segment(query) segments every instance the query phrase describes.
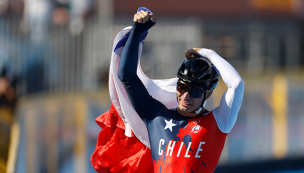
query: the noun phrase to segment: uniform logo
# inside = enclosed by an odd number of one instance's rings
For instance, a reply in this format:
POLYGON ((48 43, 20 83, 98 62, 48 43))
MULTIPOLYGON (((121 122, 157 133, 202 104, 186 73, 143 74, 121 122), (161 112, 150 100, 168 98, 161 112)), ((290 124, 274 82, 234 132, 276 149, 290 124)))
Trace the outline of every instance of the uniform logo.
POLYGON ((194 125, 196 126, 192 129, 192 133, 196 134, 197 133, 201 131, 202 127, 201 126, 197 124, 198 125, 194 125))

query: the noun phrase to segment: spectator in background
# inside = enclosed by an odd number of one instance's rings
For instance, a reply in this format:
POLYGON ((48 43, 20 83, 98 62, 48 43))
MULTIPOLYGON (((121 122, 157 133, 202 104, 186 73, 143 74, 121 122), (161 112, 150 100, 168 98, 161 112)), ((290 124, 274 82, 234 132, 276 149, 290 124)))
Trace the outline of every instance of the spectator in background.
POLYGON ((52 9, 52 5, 51 1, 47 0, 24 0, 24 14, 23 19, 24 25, 24 29, 30 33, 31 41, 37 44, 41 43, 45 37, 46 27, 49 21, 52 9))
POLYGON ((54 24, 58 24, 60 25, 64 24, 69 23, 69 28, 70 32, 72 35, 76 35, 80 34, 83 30, 85 25, 84 26, 84 21, 87 16, 93 13, 93 8, 94 0, 55 0, 53 13, 52 18, 54 24))
POLYGON ((11 76, 7 74, 6 73, 6 69, 3 69, 1 73, 0 84, 0 107, 5 106, 12 106, 14 105, 15 97, 15 87, 16 83, 15 79, 11 76))
POLYGON ((3 17, 3 16, 12 17, 18 18, 22 16, 24 4, 23 5, 23 0, 0 0, 0 16, 3 17))
POLYGON ((0 3, 0 15, 1 15, 5 14, 8 8, 9 4, 9 0, 1 0, 0 3))
POLYGON ((84 16, 91 8, 91 6, 92 0, 74 0, 76 1, 71 1, 70 22, 70 26, 69 26, 70 31, 73 35, 77 35, 81 33, 83 31, 84 27, 84 16))
POLYGON ((53 24, 58 25, 66 25, 68 22, 68 4, 55 3, 55 7, 53 11, 52 18, 52 20, 53 24))
POLYGON ((9 145, 10 139, 10 128, 12 124, 13 120, 14 104, 15 106, 16 96, 16 78, 8 73, 6 72, 6 68, 3 68, 0 72, 0 134, 1 138, 0 143, 0 172, 4 172, 7 171, 2 169, 5 169, 8 156, 9 145))

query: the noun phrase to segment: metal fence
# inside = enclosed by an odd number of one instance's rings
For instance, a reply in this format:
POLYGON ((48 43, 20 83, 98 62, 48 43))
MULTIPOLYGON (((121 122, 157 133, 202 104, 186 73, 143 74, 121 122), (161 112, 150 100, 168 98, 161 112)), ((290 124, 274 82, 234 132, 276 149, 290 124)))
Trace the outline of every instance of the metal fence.
MULTIPOLYGON (((2 39, 2 59, 6 59, 7 63, 13 70, 16 74, 20 75, 22 83, 19 90, 22 94, 43 91, 57 92, 79 90, 90 90, 94 89, 103 84, 101 80, 108 72, 113 41, 116 34, 126 26, 132 25, 132 22, 123 20, 115 22, 106 18, 100 19, 92 19, 86 22, 85 28, 83 32, 76 35, 71 35, 69 26, 55 26, 51 25, 42 28, 39 39, 33 39, 33 32, 24 33, 21 29, 21 21, 11 20, 1 20, 0 35, 4 36, 2 39)), ((158 27, 151 31, 148 37, 143 55, 143 66, 148 69, 148 76, 153 70, 152 77, 169 77, 164 75, 169 69, 165 67, 170 64, 176 67, 180 64, 183 57, 184 50, 192 46, 201 44, 197 37, 201 37, 201 31, 199 23, 190 20, 188 23, 183 23, 184 21, 165 23, 160 22, 158 27), (154 73, 160 70, 164 73, 154 73)))
MULTIPOLYGON (((43 91, 57 92, 95 89, 106 83, 113 40, 117 33, 125 27, 132 25, 132 20, 121 18, 114 19, 113 18, 91 18, 85 23, 83 32, 71 32, 71 30, 77 30, 77 26, 59 25, 49 25, 25 32, 21 20, 0 19, 0 63, 5 61, 15 74, 20 76, 20 83, 18 91, 22 94, 43 91)), ((278 67, 291 66, 298 69, 303 63, 300 47, 301 32, 295 23, 219 23, 203 22, 198 18, 185 18, 179 19, 165 18, 158 22, 150 31, 142 53, 141 63, 144 71, 150 78, 169 78, 174 77, 178 66, 184 59, 184 51, 193 47, 205 47, 213 49, 230 62, 238 69, 243 69, 255 75, 260 75, 268 71, 269 67, 278 67)))

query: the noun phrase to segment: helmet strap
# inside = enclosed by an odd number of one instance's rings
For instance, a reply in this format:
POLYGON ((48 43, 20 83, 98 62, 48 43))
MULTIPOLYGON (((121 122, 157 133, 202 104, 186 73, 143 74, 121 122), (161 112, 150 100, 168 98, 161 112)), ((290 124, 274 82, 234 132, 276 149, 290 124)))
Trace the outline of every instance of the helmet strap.
POLYGON ((202 108, 203 107, 198 107, 200 108, 195 111, 193 111, 197 114, 199 114, 201 112, 202 108))
POLYGON ((201 107, 203 107, 204 103, 206 100, 206 92, 204 92, 204 97, 202 102, 201 107))
POLYGON ((202 102, 202 103, 199 108, 195 111, 190 112, 190 113, 194 113, 199 114, 201 111, 205 101, 206 97, 206 92, 204 92, 204 96, 202 102))

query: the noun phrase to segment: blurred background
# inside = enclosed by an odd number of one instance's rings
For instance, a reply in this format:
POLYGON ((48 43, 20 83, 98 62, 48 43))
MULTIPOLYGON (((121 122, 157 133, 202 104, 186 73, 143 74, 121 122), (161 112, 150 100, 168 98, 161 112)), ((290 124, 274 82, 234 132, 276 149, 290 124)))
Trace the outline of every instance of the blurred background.
MULTIPOLYGON (((90 157, 95 149, 98 134, 101 129, 93 120, 110 108, 111 103, 108 92, 108 73, 113 40, 117 33, 125 27, 132 25, 133 16, 140 5, 153 11, 158 19, 157 24, 151 29, 144 46, 141 62, 142 68, 148 77, 157 79, 175 77, 178 66, 184 59, 184 51, 194 47, 206 47, 214 50, 233 65, 242 76, 246 84, 243 104, 236 124, 226 141, 219 165, 215 172, 256 172, 283 173, 292 172, 297 173, 304 172, 304 45, 304 0, 298 0, 179 0, 156 0, 150 1, 132 0, 0 0, 0 172, 33 173, 80 173, 95 172, 90 163, 90 157)), ((226 89, 225 84, 221 81, 207 105, 208 110, 216 107, 226 89)))

